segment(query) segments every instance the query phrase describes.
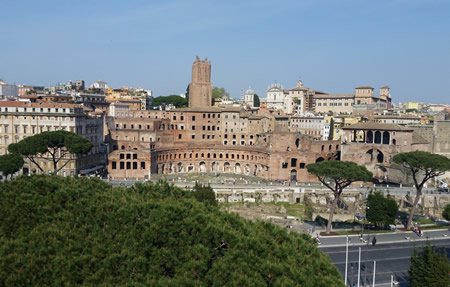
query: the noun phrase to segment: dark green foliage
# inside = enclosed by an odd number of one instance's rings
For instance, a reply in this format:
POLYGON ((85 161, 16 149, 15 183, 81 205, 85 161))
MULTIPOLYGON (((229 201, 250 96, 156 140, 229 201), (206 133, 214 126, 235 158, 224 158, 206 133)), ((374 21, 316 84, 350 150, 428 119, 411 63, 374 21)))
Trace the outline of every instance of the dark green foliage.
POLYGON ((0 156, 0 170, 7 179, 8 174, 9 176, 10 174, 12 178, 12 175, 20 170, 24 164, 24 161, 22 156, 18 154, 14 153, 4 155, 0 156))
POLYGON ((414 214, 415 208, 422 194, 422 189, 425 183, 430 179, 443 174, 450 169, 450 159, 444 156, 427 152, 419 151, 415 151, 411 152, 397 154, 393 158, 393 162, 397 164, 401 165, 411 173, 416 190, 416 196, 412 205, 408 222, 407 227, 410 228, 414 214))
POLYGON ((285 230, 269 223, 258 222, 254 223, 233 214, 224 213, 217 208, 197 201, 190 192, 179 189, 166 183, 150 184, 139 184, 131 189, 113 188, 97 179, 46 176, 21 177, 15 180, 0 184, 0 282, 6 286, 100 285, 105 286, 343 286, 341 275, 326 255, 319 251, 310 237, 305 235, 289 233, 285 230))
POLYGON ((11 144, 7 147, 10 152, 17 153, 27 158, 37 166, 42 172, 43 170, 36 159, 40 157, 48 156, 52 159, 55 174, 72 160, 64 157, 70 153, 75 154, 84 154, 89 152, 93 146, 91 142, 87 139, 74 133, 61 130, 55 131, 43 132, 30 137, 25 138, 17 143, 11 144), (65 163, 58 168, 58 163, 62 160, 65 163))
POLYGON ((424 248, 422 253, 414 249, 411 259, 411 263, 409 271, 410 287, 446 287, 450 286, 450 264, 446 254, 441 254, 428 243, 424 248))
POLYGON ((228 92, 223 88, 213 87, 212 90, 212 98, 215 99, 228 99, 230 96, 228 92))
POLYGON ((376 192, 374 193, 370 192, 368 196, 367 203, 366 216, 369 222, 376 223, 374 224, 379 225, 394 224, 398 210, 398 207, 394 199, 389 195, 386 198, 382 192, 376 192))
POLYGON ((445 207, 443 213, 442 211, 442 215, 446 220, 450 220, 450 204, 447 204, 445 207))
POLYGON ((254 96, 254 101, 253 106, 256 107, 260 107, 260 100, 258 95, 256 93, 254 96))
POLYGON ((188 105, 188 101, 187 99, 177 95, 170 95, 168 96, 162 96, 154 98, 152 102, 152 106, 168 105, 171 104, 178 108, 186 107, 188 105))
POLYGON ((352 183, 358 181, 370 181, 374 175, 363 166, 360 166, 353 162, 341 161, 323 161, 318 163, 308 164, 306 167, 309 172, 317 176, 320 182, 333 191, 334 199, 330 208, 330 214, 327 226, 327 234, 331 231, 332 222, 333 220, 334 210, 341 195, 344 189, 352 183))
POLYGON ((333 140, 334 136, 334 120, 335 119, 331 118, 330 123, 330 129, 329 133, 328 140, 333 140))
POLYGON ((196 182, 196 183, 192 191, 192 196, 193 194, 194 198, 201 202, 215 206, 217 206, 217 203, 214 191, 213 190, 208 184, 208 186, 204 185, 201 185, 196 182))

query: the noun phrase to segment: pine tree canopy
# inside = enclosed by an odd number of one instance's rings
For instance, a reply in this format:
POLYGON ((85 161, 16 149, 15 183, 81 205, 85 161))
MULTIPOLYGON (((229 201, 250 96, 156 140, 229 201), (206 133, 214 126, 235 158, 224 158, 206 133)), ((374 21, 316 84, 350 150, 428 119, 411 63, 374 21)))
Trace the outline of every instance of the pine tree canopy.
POLYGON ((225 213, 214 205, 196 200, 192 193, 169 185, 165 182, 138 184, 132 188, 113 188, 99 179, 61 177, 57 176, 37 175, 0 183, 0 280, 7 286, 99 285, 104 286, 344 286, 339 271, 331 263, 330 259, 320 251, 309 236, 293 233, 269 223, 248 221, 235 214, 225 213))

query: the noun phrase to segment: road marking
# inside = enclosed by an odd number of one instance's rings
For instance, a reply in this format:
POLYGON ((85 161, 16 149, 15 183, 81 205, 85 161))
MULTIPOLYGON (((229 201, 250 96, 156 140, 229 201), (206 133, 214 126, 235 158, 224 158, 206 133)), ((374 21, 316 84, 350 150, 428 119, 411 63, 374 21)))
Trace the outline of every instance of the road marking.
MULTIPOLYGON (((408 259, 408 260, 412 257, 410 256, 407 256, 403 257, 396 257, 392 258, 378 259, 374 261, 380 262, 378 261, 384 261, 401 260, 408 259)), ((341 262, 335 262, 332 264, 337 265, 345 264, 345 261, 341 262)), ((361 260, 361 263, 368 262, 373 263, 374 260, 365 260, 366 261, 361 260)), ((356 261, 348 261, 349 264, 354 263, 358 263, 357 259, 356 261)))

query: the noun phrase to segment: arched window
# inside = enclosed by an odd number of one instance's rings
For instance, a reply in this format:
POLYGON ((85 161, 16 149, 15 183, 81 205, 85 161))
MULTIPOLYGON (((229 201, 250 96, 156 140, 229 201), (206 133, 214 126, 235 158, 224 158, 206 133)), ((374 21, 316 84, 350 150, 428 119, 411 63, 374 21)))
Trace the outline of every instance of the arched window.
POLYGON ((385 131, 383 134, 383 137, 382 144, 389 144, 390 142, 390 136, 389 132, 385 131))
POLYGON ((377 144, 381 144, 382 139, 381 138, 381 133, 380 131, 376 131, 375 134, 375 139, 374 143, 377 144))
POLYGON ((368 131, 366 135, 366 143, 373 143, 373 133, 372 131, 368 131))

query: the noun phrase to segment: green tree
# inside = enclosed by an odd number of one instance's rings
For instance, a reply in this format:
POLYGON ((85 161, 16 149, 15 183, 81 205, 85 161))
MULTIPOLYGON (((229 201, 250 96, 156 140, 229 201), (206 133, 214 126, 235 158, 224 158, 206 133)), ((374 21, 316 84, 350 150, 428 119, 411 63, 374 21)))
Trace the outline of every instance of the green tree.
POLYGON ((344 286, 340 273, 327 256, 318 249, 316 243, 306 234, 289 233, 284 229, 269 223, 248 221, 235 214, 227 213, 211 205, 198 202, 191 193, 164 182, 137 184, 132 188, 114 188, 99 179, 38 175, 0 182, 0 279, 4 286, 52 286, 56 285, 117 286, 340 286, 344 286))
POLYGON ((353 162, 339 161, 324 161, 310 164, 306 166, 309 173, 316 175, 321 183, 322 183, 334 193, 334 199, 330 208, 330 214, 326 231, 328 234, 331 230, 334 211, 344 189, 352 183, 358 181, 370 181, 373 177, 372 173, 368 171, 364 166, 360 166, 353 162))
POLYGON ((423 253, 414 249, 411 259, 411 263, 409 272, 410 287, 421 287, 425 286, 430 287, 446 287, 450 286, 450 264, 446 254, 441 254, 428 243, 423 249, 423 253))
POLYGON ((178 108, 186 107, 188 104, 188 100, 178 95, 170 95, 168 96, 163 96, 157 97, 153 99, 152 104, 154 106, 167 105, 171 104, 178 108))
POLYGON ((442 215, 446 220, 450 220, 450 204, 447 204, 444 209, 442 213, 442 215))
POLYGON ((368 221, 379 225, 394 224, 398 210, 397 204, 393 198, 388 194, 386 198, 382 192, 376 192, 374 193, 370 192, 368 196, 367 201, 366 216, 368 221))
POLYGON ((231 96, 230 95, 224 88, 213 87, 212 90, 212 98, 215 99, 227 99, 231 96))
POLYGON ((402 166, 409 171, 413 178, 414 184, 416 191, 416 196, 412 205, 408 221, 407 228, 411 228, 412 221, 417 204, 422 195, 422 190, 425 183, 430 179, 443 174, 450 169, 450 159, 444 156, 421 151, 414 151, 412 152, 401 153, 393 156, 393 162, 402 166))
POLYGON ((13 175, 13 174, 17 172, 21 169, 24 164, 24 161, 22 156, 18 154, 14 153, 10 153, 5 155, 0 156, 0 170, 7 179, 7 175, 11 175, 11 180, 13 175))
POLYGON ((256 107, 260 107, 260 100, 258 95, 256 94, 254 95, 254 99, 253 106, 256 107))
POLYGON ((335 119, 331 118, 330 123, 330 129, 329 133, 328 140, 333 140, 334 136, 334 120, 335 119))
POLYGON ((218 205, 214 191, 209 185, 207 186, 198 184, 198 182, 197 181, 192 191, 194 198, 201 202, 215 206, 217 206, 218 205))
POLYGON ((27 158, 38 167, 41 172, 45 172, 39 163, 39 160, 43 159, 52 161, 53 165, 53 172, 56 174, 70 162, 76 159, 70 157, 69 154, 86 154, 92 149, 93 145, 88 139, 71 132, 59 130, 60 131, 43 132, 30 137, 25 138, 17 143, 11 144, 7 147, 10 152, 19 154, 27 158), (63 163, 58 166, 59 162, 63 163))

